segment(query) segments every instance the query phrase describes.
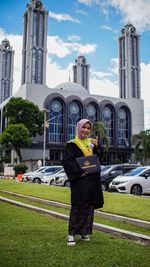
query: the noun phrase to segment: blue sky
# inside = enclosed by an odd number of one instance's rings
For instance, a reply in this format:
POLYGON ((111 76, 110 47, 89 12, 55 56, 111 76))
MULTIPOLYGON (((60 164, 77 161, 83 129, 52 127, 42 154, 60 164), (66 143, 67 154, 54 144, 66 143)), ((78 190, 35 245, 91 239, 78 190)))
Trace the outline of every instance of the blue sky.
MULTIPOLYGON (((141 36, 140 44, 141 72, 141 92, 145 105, 145 128, 150 128, 150 107, 149 103, 150 95, 150 48, 150 0, 60 0, 42 0, 43 4, 49 12, 48 25, 48 41, 47 46, 48 50, 47 65, 47 85, 52 88, 60 83, 68 81, 70 73, 72 79, 72 66, 76 57, 80 55, 84 55, 91 67, 90 86, 90 92, 94 94, 119 97, 118 74, 118 38, 121 34, 121 28, 129 21, 136 27, 137 31, 141 36)), ((11 45, 15 51, 14 69, 14 92, 18 90, 21 80, 21 59, 22 43, 23 21, 23 15, 26 9, 26 5, 31 0, 1 0, 0 23, 0 43, 5 37, 9 40, 11 45)))

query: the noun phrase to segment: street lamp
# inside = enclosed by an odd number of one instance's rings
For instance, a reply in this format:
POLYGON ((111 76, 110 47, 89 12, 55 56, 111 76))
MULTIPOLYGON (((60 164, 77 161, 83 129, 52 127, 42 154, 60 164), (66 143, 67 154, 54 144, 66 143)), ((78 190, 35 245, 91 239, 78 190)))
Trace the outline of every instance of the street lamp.
POLYGON ((45 159, 46 145, 46 131, 47 125, 46 114, 50 111, 48 109, 44 108, 40 111, 43 111, 44 115, 44 131, 43 136, 44 134, 43 147, 43 166, 45 166, 45 159))
POLYGON ((58 116, 58 115, 51 118, 47 120, 46 118, 46 114, 50 111, 48 109, 44 108, 41 110, 44 114, 44 131, 43 136, 44 134, 43 145, 43 166, 45 166, 45 161, 46 147, 46 130, 49 126, 49 122, 54 119, 59 117, 58 116))

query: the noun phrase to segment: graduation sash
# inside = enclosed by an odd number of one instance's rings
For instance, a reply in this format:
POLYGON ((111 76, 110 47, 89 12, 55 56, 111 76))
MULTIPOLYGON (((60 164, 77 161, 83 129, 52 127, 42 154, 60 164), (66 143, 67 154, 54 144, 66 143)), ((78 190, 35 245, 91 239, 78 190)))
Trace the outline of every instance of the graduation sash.
POLYGON ((91 142, 92 138, 87 138, 85 143, 85 139, 83 143, 82 140, 77 136, 76 135, 75 139, 74 139, 68 142, 72 142, 76 144, 82 151, 84 155, 84 156, 88 156, 93 155, 93 148, 91 146, 91 142))

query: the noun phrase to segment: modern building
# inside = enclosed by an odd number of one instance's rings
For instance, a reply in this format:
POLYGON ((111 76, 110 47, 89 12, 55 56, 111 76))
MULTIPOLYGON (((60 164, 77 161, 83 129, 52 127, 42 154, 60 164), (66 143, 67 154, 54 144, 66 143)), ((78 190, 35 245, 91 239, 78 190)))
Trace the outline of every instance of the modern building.
POLYGON ((47 47, 47 26, 48 12, 43 6, 42 1, 32 0, 27 5, 26 11, 24 14, 24 28, 23 41, 23 45, 22 56, 23 54, 22 63, 22 84, 28 83, 33 84, 46 84, 46 69, 47 47))
POLYGON ((132 24, 128 23, 129 24, 125 25, 121 31, 122 35, 119 39, 119 72, 120 92, 120 98, 127 98, 125 99, 132 98, 139 98, 141 97, 140 78, 140 36, 136 33, 136 29, 135 28, 132 24))
POLYGON ((10 42, 6 39, 4 39, 0 45, 0 103, 1 103, 5 100, 12 95, 13 81, 13 74, 14 56, 14 50, 13 52, 11 45, 10 47, 10 42))
MULTIPOLYGON (((24 20, 23 53, 22 78, 22 84, 18 91, 14 96, 28 99, 38 105, 40 109, 44 109, 48 110, 47 115, 48 128, 46 128, 45 151, 46 161, 52 163, 60 162, 63 157, 64 143, 74 137, 76 123, 82 118, 89 118, 92 122, 99 121, 103 121, 107 131, 110 145, 109 150, 104 157, 103 163, 114 163, 120 160, 122 162, 130 162, 132 153, 131 140, 132 134, 138 133, 144 129, 144 104, 140 97, 140 78, 138 88, 134 94, 133 83, 123 89, 123 87, 120 88, 121 93, 119 98, 110 97, 90 94, 89 81, 89 66, 86 61, 85 57, 81 56, 77 58, 73 67, 74 72, 74 82, 68 82, 60 84, 54 88, 49 88, 46 84, 45 72, 46 68, 47 16, 47 12, 40 1, 35 0, 31 0, 27 7, 24 20), (42 42, 38 43, 42 34, 42 42)), ((22 149, 23 159, 27 162, 34 164, 43 159, 43 136, 37 136, 33 141, 32 146, 27 149, 22 149)), ((130 76, 132 71, 129 66, 131 66, 129 55, 126 59, 125 69, 127 82, 130 76)), ((1 131, 3 131, 2 117, 2 113, 8 100, 0 104, 1 114, 1 131)), ((139 59, 139 49, 133 51, 139 59)), ((124 65, 120 64, 120 70, 124 71, 124 65)), ((122 39, 120 39, 120 46, 124 47, 122 39)), ((137 69, 140 76, 139 61, 136 70, 137 69)), ((120 55, 120 62, 122 62, 123 51, 120 55)), ((129 52, 136 47, 132 44, 129 52)), ((122 35, 123 40, 127 37, 122 35)), ((100 87, 99 92, 102 91, 100 87)), ((135 68, 135 62, 133 66, 135 68)))
POLYGON ((84 87, 89 93, 89 70, 90 66, 91 65, 87 64, 86 59, 84 56, 78 56, 77 60, 76 58, 75 61, 75 65, 73 67, 73 82, 77 83, 84 87))

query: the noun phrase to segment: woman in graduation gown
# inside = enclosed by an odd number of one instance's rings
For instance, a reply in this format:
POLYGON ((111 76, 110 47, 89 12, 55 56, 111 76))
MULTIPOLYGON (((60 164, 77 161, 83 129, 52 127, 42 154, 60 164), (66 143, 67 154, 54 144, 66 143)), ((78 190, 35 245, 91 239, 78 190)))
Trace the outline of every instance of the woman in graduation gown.
POLYGON ((64 157, 62 163, 70 182, 71 196, 71 208, 70 212, 68 232, 69 232, 67 243, 69 245, 76 245, 75 235, 80 235, 81 240, 86 241, 90 241, 90 236, 92 233, 94 213, 94 209, 103 207, 104 202, 102 190, 101 185, 100 172, 92 174, 87 174, 85 170, 80 167, 76 160, 76 158, 90 155, 97 154, 101 160, 102 150, 100 145, 96 139, 89 138, 92 128, 92 123, 86 119, 82 119, 77 123, 76 130, 76 138, 70 141, 65 144, 65 150, 64 157))

